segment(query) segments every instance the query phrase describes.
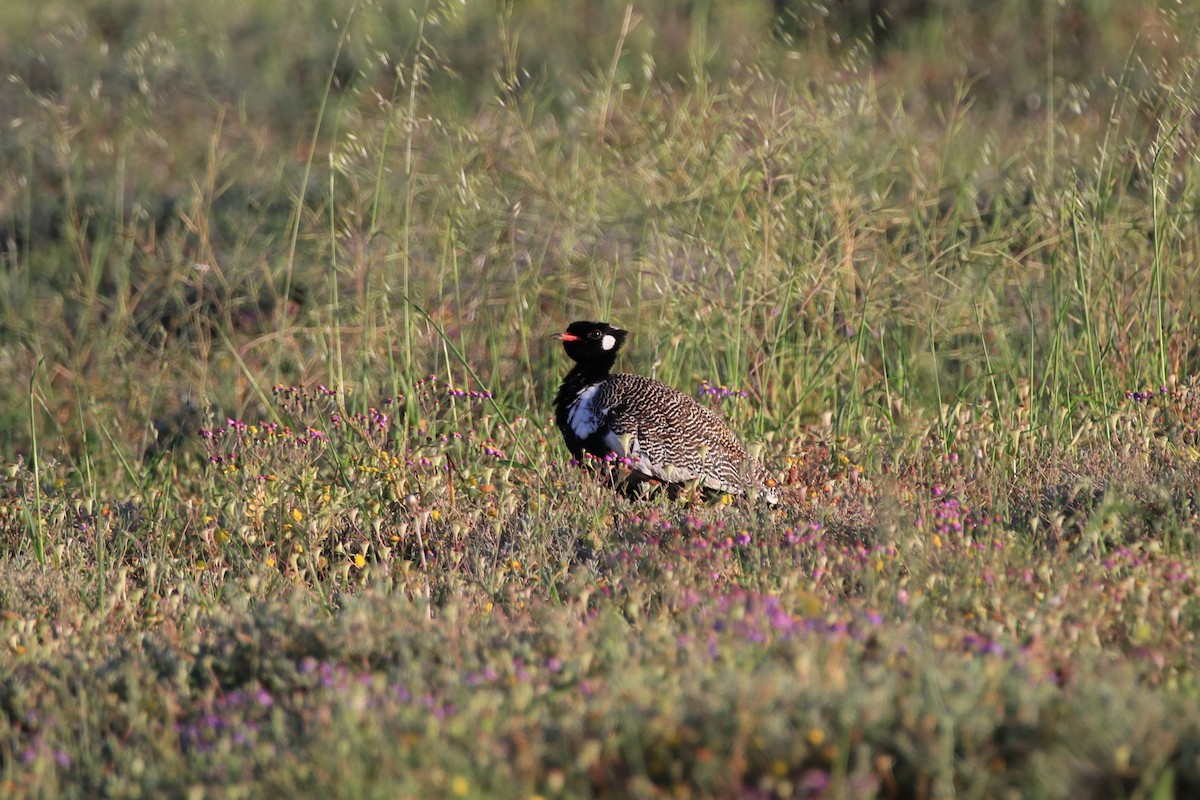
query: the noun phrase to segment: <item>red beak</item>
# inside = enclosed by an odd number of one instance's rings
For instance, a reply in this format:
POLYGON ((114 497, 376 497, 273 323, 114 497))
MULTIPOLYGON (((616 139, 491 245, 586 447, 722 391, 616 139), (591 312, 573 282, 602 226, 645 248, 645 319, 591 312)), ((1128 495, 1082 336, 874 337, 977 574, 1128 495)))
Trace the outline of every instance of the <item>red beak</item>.
POLYGON ((566 332, 555 334, 551 337, 561 341, 567 342, 572 341, 577 341, 581 338, 573 334, 566 332))

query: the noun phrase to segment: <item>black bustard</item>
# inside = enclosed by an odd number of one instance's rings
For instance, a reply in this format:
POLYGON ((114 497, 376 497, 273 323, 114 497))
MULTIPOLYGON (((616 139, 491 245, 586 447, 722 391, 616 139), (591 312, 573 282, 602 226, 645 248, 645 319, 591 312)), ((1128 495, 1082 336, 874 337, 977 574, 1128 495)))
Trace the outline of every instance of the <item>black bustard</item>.
POLYGON ((779 497, 768 472, 750 456, 720 416, 687 395, 651 378, 633 374, 611 374, 617 353, 626 339, 627 331, 602 322, 576 321, 554 337, 562 341, 565 352, 576 363, 561 385, 555 399, 556 422, 574 459, 583 461, 585 452, 601 459, 616 458, 630 466, 628 489, 650 480, 664 483, 673 491, 691 485, 708 492, 756 496, 774 505, 779 497))

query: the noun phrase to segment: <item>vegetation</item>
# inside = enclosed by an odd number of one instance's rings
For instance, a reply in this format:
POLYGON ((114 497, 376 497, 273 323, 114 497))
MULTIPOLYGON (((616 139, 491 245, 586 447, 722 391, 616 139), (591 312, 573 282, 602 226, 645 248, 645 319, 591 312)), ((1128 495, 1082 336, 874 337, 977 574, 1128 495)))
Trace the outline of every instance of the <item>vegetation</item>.
POLYGON ((3 796, 303 796, 1185 797, 1200 793, 1199 348, 1197 97, 1200 22, 1186 5, 1135 0, 752 3, 477 3, 56 2, 0 1, 0 375, 0 769, 3 796), (566 460, 548 405, 567 363, 549 336, 574 318, 606 318, 634 332, 620 365, 691 391, 719 408, 779 477, 782 507, 659 497, 633 503, 566 460))

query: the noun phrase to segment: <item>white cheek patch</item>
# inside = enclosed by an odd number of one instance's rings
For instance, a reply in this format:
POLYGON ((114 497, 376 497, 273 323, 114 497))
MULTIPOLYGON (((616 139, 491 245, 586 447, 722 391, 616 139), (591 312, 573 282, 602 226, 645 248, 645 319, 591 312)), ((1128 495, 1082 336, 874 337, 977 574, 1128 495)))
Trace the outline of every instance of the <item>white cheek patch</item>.
POLYGON ((600 427, 602 415, 597 413, 593 406, 593 399, 600 385, 592 385, 581 391, 576 400, 570 407, 568 415, 568 423, 575 435, 582 439, 586 439, 600 427))
POLYGON ((610 334, 606 334, 601 340, 602 347, 605 351, 612 350, 616 343, 616 338, 610 334))

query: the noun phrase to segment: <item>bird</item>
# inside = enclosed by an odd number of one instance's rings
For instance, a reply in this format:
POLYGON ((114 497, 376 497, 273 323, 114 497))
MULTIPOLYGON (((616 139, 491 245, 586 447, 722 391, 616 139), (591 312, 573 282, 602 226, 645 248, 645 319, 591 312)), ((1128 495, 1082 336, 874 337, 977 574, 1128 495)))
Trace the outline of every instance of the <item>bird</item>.
POLYGON ((631 467, 626 489, 637 490, 644 482, 657 481, 667 485, 673 494, 690 484, 708 493, 759 497, 774 506, 780 499, 768 470, 751 457, 721 417, 688 395, 656 380, 637 374, 610 372, 629 332, 606 322, 574 321, 555 337, 575 364, 565 377, 554 399, 555 420, 573 457, 582 463, 586 453, 601 459, 619 459, 631 467))

